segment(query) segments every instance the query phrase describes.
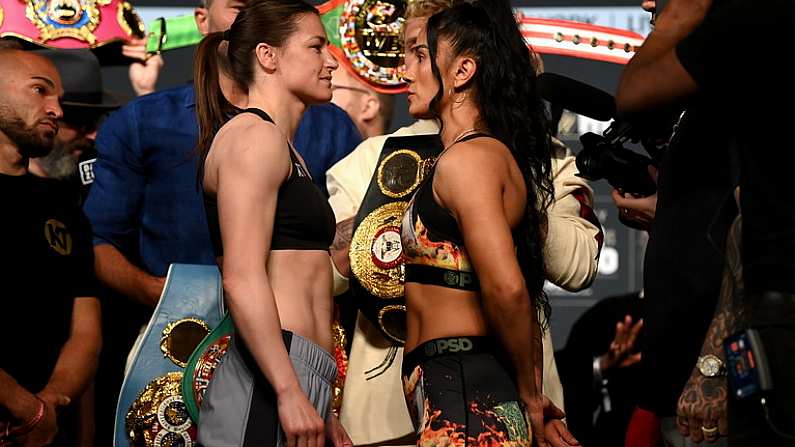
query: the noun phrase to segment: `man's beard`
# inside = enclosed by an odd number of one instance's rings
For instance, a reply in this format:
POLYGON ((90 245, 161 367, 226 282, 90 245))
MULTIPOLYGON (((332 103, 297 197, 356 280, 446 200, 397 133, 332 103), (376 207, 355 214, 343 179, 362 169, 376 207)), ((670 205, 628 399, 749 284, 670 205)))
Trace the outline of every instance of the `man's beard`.
POLYGON ((5 104, 0 104, 0 131, 10 140, 15 144, 20 155, 26 158, 32 158, 44 156, 52 150, 56 132, 45 132, 40 130, 37 126, 41 123, 54 120, 47 118, 36 121, 33 126, 27 126, 22 119, 10 107, 5 104))
POLYGON ((95 144, 92 140, 85 138, 81 138, 74 141, 67 143, 60 142, 56 139, 53 149, 50 153, 37 159, 39 165, 47 174, 50 178, 61 179, 66 179, 72 176, 76 173, 79 160, 77 155, 73 154, 77 151, 85 152, 93 150, 95 144))

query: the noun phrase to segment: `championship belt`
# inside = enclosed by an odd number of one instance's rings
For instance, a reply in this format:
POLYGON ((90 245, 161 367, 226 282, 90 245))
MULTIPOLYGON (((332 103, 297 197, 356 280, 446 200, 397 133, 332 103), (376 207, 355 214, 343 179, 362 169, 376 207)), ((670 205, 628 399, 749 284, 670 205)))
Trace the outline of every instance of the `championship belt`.
POLYGON ((340 63, 340 69, 347 70, 367 84, 371 89, 384 94, 395 94, 405 92, 407 87, 403 79, 405 72, 404 53, 402 36, 408 0, 330 0, 317 6, 329 41, 329 49, 340 63))
POLYGON ((405 341, 404 265, 400 236, 400 225, 403 214, 413 193, 425 177, 436 157, 441 151, 442 145, 438 135, 421 135, 419 136, 390 137, 385 142, 373 177, 354 221, 354 229, 349 253, 352 275, 350 283, 354 298, 361 312, 374 323, 388 339, 401 346, 405 341))
POLYGON ((518 20, 521 32, 528 46, 540 54, 549 54, 601 61, 623 65, 628 63, 644 40, 643 36, 628 30, 601 26, 591 24, 565 20, 528 17, 520 14, 518 20))
POLYGON ((0 37, 13 37, 50 48, 96 48, 111 42, 128 40, 132 37, 142 37, 144 33, 144 25, 130 3, 122 0, 0 0, 0 37))
POLYGON ((117 406, 114 442, 115 447, 128 446, 164 447, 171 446, 190 447, 196 443, 196 427, 190 416, 182 395, 182 380, 184 369, 194 351, 206 337, 212 328, 218 327, 224 315, 221 275, 216 266, 202 265, 171 264, 163 292, 143 337, 133 354, 133 362, 125 376, 117 406))

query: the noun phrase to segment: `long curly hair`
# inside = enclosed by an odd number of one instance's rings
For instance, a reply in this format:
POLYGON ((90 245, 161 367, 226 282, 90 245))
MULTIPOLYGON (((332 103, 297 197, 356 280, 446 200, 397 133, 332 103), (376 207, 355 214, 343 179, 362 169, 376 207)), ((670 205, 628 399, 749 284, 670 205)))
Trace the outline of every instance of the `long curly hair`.
POLYGON ((527 191, 527 202, 524 219, 515 235, 518 261, 524 276, 527 288, 541 321, 547 324, 551 309, 543 287, 545 277, 542 228, 546 225, 546 210, 554 195, 551 173, 552 148, 544 107, 537 90, 537 71, 532 54, 522 37, 509 3, 505 0, 490 0, 487 5, 480 2, 461 3, 433 15, 427 23, 429 53, 433 74, 441 87, 431 103, 431 111, 439 117, 439 105, 444 93, 443 83, 436 60, 439 42, 443 40, 449 44, 453 57, 464 56, 472 57, 477 62, 477 70, 469 87, 474 101, 480 113, 479 124, 509 148, 524 177, 527 191))

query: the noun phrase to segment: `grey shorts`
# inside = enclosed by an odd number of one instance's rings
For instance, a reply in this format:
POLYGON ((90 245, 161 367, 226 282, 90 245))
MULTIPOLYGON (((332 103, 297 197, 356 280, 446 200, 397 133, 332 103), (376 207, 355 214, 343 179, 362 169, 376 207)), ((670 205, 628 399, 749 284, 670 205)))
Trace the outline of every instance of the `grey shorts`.
MULTIPOLYGON (((233 336, 230 348, 213 376, 201 405, 198 429, 198 443, 204 447, 257 447, 280 446, 287 444, 279 423, 276 396, 271 386, 259 369, 250 353, 241 340, 233 336)), ((311 341, 287 331, 282 331, 286 348, 303 390, 324 421, 329 414, 332 395, 332 385, 336 377, 336 362, 330 354, 311 341)))

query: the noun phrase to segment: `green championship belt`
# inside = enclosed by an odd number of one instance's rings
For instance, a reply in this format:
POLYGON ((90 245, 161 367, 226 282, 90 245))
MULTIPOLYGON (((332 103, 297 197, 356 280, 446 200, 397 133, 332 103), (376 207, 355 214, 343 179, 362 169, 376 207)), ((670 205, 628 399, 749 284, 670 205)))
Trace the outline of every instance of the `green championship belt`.
POLYGON ((187 362, 182 379, 183 400, 187 411, 194 423, 198 425, 199 421, 199 411, 204 395, 217 367, 222 360, 228 349, 235 330, 231 316, 227 313, 219 325, 215 327, 212 331, 197 347, 187 362))
POLYGON ((411 196, 422 181, 442 147, 439 135, 421 135, 419 136, 391 137, 385 142, 375 171, 361 206, 355 218, 353 233, 349 254, 352 274, 350 283, 354 298, 360 311, 375 324, 388 339, 402 346, 405 340, 404 268, 400 235, 400 223, 411 196))

